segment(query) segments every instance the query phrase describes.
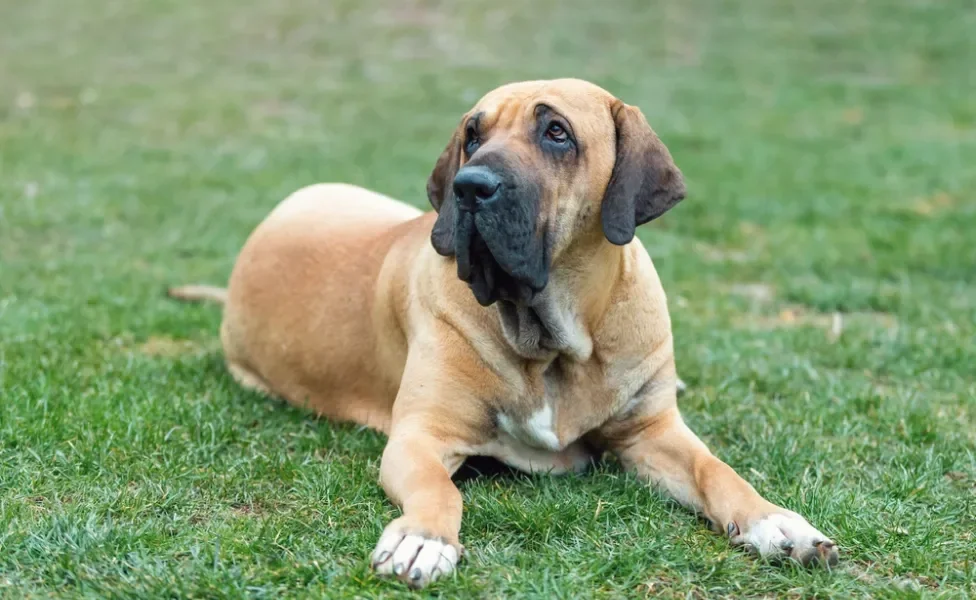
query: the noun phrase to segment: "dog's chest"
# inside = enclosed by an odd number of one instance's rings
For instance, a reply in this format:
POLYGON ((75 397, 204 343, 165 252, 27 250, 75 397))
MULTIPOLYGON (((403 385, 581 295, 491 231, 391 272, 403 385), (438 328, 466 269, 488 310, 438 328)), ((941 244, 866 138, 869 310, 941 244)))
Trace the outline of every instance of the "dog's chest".
POLYGON ((608 385, 602 376, 583 366, 569 366, 560 363, 539 372, 537 378, 530 372, 520 395, 507 405, 503 403, 496 415, 499 442, 510 440, 535 449, 553 452, 561 451, 584 435, 604 422, 614 411, 617 404, 617 390, 608 385))
POLYGON ((505 412, 499 412, 497 416, 497 424, 500 432, 534 448, 556 451, 562 449, 563 445, 557 432, 557 425, 552 404, 544 401, 540 407, 526 417, 515 416, 505 412))

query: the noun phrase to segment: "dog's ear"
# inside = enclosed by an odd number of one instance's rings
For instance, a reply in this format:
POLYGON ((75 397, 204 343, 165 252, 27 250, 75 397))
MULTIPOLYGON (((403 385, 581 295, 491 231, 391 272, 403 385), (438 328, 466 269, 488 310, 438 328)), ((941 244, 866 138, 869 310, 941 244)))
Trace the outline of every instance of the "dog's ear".
POLYGON ((455 252, 455 234, 457 211, 453 188, 453 182, 459 167, 462 139, 462 129, 460 125, 454 132, 450 141, 438 159, 430 176, 427 183, 427 193, 429 201, 438 215, 431 233, 431 242, 436 251, 443 256, 453 256, 455 252))
POLYGON ((633 239, 637 227, 661 215, 685 197, 685 183, 681 173, 674 163, 668 150, 650 127, 640 110, 617 100, 611 108, 616 130, 616 156, 614 168, 602 202, 601 218, 604 234, 611 243, 624 246, 633 239))

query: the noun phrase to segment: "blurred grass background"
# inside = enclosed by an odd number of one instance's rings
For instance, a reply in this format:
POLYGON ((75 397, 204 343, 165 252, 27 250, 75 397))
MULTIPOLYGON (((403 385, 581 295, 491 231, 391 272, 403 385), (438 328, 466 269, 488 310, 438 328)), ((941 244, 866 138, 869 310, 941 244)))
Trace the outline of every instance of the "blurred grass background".
POLYGON ((406 594, 402 586, 372 578, 365 558, 393 510, 375 483, 382 437, 317 420, 239 390, 223 372, 217 338, 218 310, 172 304, 160 293, 168 283, 225 281, 243 239, 278 200, 304 184, 332 179, 356 183, 425 206, 425 179, 462 113, 489 89, 511 80, 573 76, 592 80, 643 111, 688 177, 689 199, 641 232, 669 293, 680 371, 692 388, 681 400, 691 427, 771 499, 802 513, 842 546, 844 562, 833 574, 767 566, 732 549, 684 512, 610 466, 581 477, 476 478, 462 485, 467 507, 462 537, 470 552, 457 577, 432 589, 448 597, 751 597, 963 597, 976 594, 976 243, 976 7, 968 0, 540 2, 331 1, 97 1, 82 3, 0 0, 0 595, 15 597, 303 596, 340 597, 406 594))

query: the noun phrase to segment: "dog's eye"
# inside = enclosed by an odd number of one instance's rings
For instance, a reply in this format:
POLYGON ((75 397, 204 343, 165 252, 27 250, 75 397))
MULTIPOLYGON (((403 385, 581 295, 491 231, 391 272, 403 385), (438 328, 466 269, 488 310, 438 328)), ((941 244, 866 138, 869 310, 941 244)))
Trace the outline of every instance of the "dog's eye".
POLYGON ((480 140, 477 133, 474 128, 469 127, 466 131, 465 152, 469 155, 473 154, 478 148, 480 144, 480 140))
POLYGON ((556 143, 565 143, 568 139, 568 134, 564 128, 559 123, 553 122, 548 127, 546 131, 546 137, 550 140, 556 143))

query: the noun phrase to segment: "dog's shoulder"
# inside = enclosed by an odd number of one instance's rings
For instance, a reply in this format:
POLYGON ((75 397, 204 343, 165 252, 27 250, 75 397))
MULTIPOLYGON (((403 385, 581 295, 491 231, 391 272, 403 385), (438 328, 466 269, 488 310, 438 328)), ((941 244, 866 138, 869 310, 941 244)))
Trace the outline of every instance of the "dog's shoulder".
POLYGON ((593 333, 595 344, 611 355, 615 353, 626 353, 630 348, 635 351, 657 345, 672 335, 666 295, 652 260, 643 245, 636 238, 625 247, 620 272, 610 293, 607 309, 599 325, 593 333))

